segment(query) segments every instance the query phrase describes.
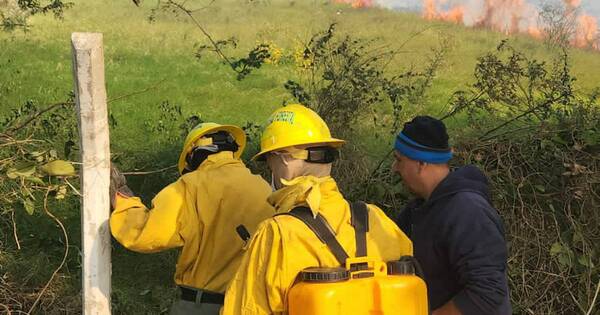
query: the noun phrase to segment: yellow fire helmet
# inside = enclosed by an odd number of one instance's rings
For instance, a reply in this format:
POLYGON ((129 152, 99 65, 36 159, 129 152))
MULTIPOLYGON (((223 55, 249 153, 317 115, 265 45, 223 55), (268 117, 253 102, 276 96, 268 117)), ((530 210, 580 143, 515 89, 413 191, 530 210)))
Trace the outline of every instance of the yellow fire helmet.
POLYGON ((300 104, 293 104, 277 109, 270 117, 261 137, 261 151, 253 157, 253 160, 260 158, 266 153, 285 148, 301 145, 316 145, 331 146, 335 148, 341 147, 346 141, 331 137, 329 128, 320 116, 312 110, 300 104))
POLYGON ((239 127, 232 125, 223 125, 210 122, 205 123, 201 123, 192 129, 188 134, 185 140, 178 162, 178 170, 181 175, 186 165, 186 158, 195 146, 199 145, 197 142, 206 135, 222 131, 228 132, 235 140, 239 147, 237 151, 233 153, 236 159, 240 157, 244 150, 246 143, 246 136, 244 131, 239 127))

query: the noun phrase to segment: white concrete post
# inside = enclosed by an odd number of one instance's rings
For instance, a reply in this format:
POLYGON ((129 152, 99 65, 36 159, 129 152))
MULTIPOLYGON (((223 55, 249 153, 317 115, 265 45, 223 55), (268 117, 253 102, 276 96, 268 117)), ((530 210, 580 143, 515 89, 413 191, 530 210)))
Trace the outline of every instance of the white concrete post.
POLYGON ((98 314, 110 314, 111 266, 110 262, 111 250, 110 235, 108 223, 110 204, 109 198, 110 164, 109 132, 105 84, 102 33, 73 33, 71 38, 72 44, 74 83, 80 140, 80 148, 82 165, 80 174, 81 184, 82 251, 83 255, 82 290, 83 314, 87 315, 98 314))

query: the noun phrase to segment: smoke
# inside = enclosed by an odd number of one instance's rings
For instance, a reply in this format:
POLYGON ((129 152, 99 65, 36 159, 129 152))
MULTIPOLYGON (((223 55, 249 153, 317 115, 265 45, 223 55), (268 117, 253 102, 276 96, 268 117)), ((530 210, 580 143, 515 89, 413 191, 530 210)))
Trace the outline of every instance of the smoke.
MULTIPOLYGON (((424 19, 431 20, 441 20, 469 26, 487 28, 508 34, 523 33, 538 38, 544 37, 544 25, 540 25, 540 6, 549 0, 334 0, 335 2, 348 3, 356 8, 376 5, 396 9, 420 10, 424 19)), ((584 7, 581 0, 555 0, 557 4, 563 6, 562 14, 566 20, 573 20, 573 29, 570 35, 570 42, 573 46, 600 50, 600 34, 598 26, 598 18, 590 12, 600 15, 600 0, 584 0, 589 2, 584 7)))
MULTIPOLYGON (((591 47, 600 51, 600 43, 598 27, 598 22, 596 18, 586 13, 584 13, 577 16, 574 36, 572 40, 572 44, 577 47, 591 47)), ((581 0, 563 0, 566 10, 566 14, 577 14, 577 11, 581 4, 581 0)))
POLYGON ((600 43, 598 27, 598 22, 596 18, 586 14, 582 14, 584 15, 579 16, 577 22, 577 26, 572 44, 577 47, 591 47, 597 50, 600 50, 600 43))

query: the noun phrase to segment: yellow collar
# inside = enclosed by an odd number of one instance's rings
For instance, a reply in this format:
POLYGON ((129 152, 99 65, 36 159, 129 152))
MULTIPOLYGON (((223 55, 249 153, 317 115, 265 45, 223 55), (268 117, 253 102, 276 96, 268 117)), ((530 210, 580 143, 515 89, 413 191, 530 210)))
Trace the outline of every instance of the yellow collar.
POLYGON ((269 203, 275 207, 277 213, 283 213, 288 212, 295 207, 301 205, 308 205, 315 217, 320 211, 321 201, 332 193, 339 193, 334 179, 329 176, 321 177, 309 176, 297 177, 288 181, 281 178, 281 182, 286 186, 272 193, 268 199, 269 203))
POLYGON ((222 151, 224 152, 220 152, 213 154, 209 155, 201 164, 198 168, 198 169, 221 165, 230 162, 235 161, 239 161, 238 159, 234 159, 233 154, 233 152, 227 151, 222 151))

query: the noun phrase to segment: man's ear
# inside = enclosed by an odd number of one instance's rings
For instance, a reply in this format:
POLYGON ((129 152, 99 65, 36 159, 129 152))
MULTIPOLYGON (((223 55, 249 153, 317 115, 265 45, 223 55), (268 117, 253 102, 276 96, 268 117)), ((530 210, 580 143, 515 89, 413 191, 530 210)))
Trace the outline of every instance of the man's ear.
POLYGON ((421 174, 425 169, 428 165, 428 163, 426 162, 421 161, 417 161, 417 170, 418 174, 421 174))

